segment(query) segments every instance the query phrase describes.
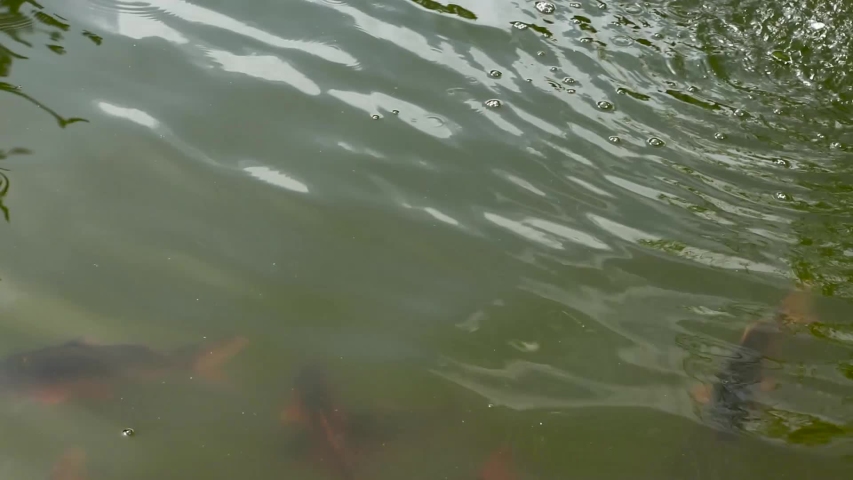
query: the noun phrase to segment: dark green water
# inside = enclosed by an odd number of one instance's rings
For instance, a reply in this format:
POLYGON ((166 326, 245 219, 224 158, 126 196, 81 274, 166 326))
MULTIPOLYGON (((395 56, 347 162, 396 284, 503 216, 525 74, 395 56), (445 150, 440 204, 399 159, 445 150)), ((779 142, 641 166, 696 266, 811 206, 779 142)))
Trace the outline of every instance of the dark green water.
POLYGON ((853 468, 853 135, 853 5, 848 1, 676 1, 643 3, 558 2, 552 15, 538 12, 533 2, 308 0, 277 2, 46 0, 41 3, 1 0, 0 10, 0 293, 0 355, 20 352, 83 337, 144 344, 166 350, 207 338, 244 334, 252 344, 227 366, 234 389, 213 388, 186 377, 122 387, 113 402, 77 401, 48 408, 9 397, 0 401, 0 477, 45 479, 55 459, 70 446, 87 449, 92 479, 210 478, 227 479, 329 478, 327 472, 287 453, 288 430, 278 422, 294 371, 306 360, 324 360, 344 403, 359 408, 394 411, 391 422, 399 431, 366 459, 358 477, 472 480, 489 452, 510 440, 521 479, 663 479, 848 478, 853 468), (814 285, 817 324, 797 330, 773 364, 779 388, 759 396, 754 420, 735 442, 719 441, 686 392, 713 375, 749 323, 769 315, 796 281, 814 285), (128 425, 138 432, 130 439, 118 433, 128 425))

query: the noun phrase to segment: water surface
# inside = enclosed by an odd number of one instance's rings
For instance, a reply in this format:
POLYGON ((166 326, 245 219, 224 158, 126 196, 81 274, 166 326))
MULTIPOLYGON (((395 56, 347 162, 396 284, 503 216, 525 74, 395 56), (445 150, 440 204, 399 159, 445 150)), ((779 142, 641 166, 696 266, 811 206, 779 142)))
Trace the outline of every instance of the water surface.
POLYGON ((522 478, 838 478, 853 465, 853 332, 849 319, 853 289, 851 29, 849 2, 666 1, 641 3, 556 2, 554 13, 541 13, 534 2, 306 0, 290 2, 49 0, 0 2, 0 207, 0 306, 4 355, 87 336, 110 342, 144 343, 165 350, 204 339, 243 334, 252 345, 228 367, 237 389, 215 389, 188 378, 122 388, 116 402, 75 402, 48 409, 13 399, 3 399, 3 477, 44 479, 54 458, 71 445, 87 449, 93 478, 325 478, 326 473, 284 455, 286 430, 278 422, 293 372, 302 362, 319 359, 328 364, 342 397, 357 407, 407 411, 404 433, 371 455, 364 477, 472 479, 489 451, 511 441, 522 478), (718 442, 687 391, 712 377, 750 322, 769 316, 794 283, 812 283, 819 323, 795 331, 775 365, 779 388, 761 396, 754 420, 736 443, 718 442), (123 440, 118 433, 128 425, 139 434, 123 440))

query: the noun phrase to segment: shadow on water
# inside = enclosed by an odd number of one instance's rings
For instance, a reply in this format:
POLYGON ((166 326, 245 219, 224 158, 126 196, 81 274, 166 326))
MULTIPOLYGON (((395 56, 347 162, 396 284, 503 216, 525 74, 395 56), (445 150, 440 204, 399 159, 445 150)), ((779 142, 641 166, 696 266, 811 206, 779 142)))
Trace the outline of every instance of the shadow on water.
MULTIPOLYGON (((0 42, 0 78, 10 78, 13 62, 30 59, 26 55, 19 53, 18 48, 34 48, 33 43, 27 39, 28 35, 42 34, 47 36, 50 42, 44 45, 51 51, 59 56, 68 53, 61 43, 63 36, 72 27, 59 16, 46 13, 42 5, 32 0, 1 0, 0 5, 0 31, 12 40, 12 47, 0 42)), ((78 117, 65 117, 27 93, 23 86, 0 80, 0 91, 14 95, 27 101, 53 117, 61 129, 78 122, 88 122, 88 120, 78 117)), ((0 168, 0 209, 6 222, 10 221, 9 208, 2 202, 9 190, 10 183, 7 168, 0 168)), ((0 150, 0 160, 5 160, 8 156, 32 153, 28 148, 12 148, 6 151, 0 150)), ((96 45, 100 45, 102 41, 101 37, 89 31, 85 30, 81 33, 96 45)))

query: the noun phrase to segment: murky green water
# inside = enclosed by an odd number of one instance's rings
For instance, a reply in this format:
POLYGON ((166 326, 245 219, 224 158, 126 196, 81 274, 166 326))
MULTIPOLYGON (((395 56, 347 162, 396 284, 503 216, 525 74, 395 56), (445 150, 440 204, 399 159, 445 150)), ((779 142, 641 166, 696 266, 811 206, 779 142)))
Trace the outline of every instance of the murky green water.
POLYGON ((394 431, 367 455, 358 477, 472 480, 488 453, 509 440, 520 478, 661 479, 846 478, 853 467, 853 239, 853 86, 851 2, 669 1, 642 4, 556 1, 554 13, 540 13, 533 2, 306 0, 282 2, 46 0, 42 3, 3 0, 0 4, 0 206, 0 353, 7 355, 83 337, 144 344, 166 350, 205 339, 244 334, 252 344, 227 366, 233 388, 211 386, 185 376, 119 387, 112 402, 76 401, 48 407, 8 396, 0 402, 2 478, 46 478, 55 459, 70 446, 86 449, 92 479, 211 478, 329 478, 327 472, 288 452, 288 430, 279 423, 294 371, 307 360, 324 360, 342 399, 353 408, 386 411, 394 431), (779 388, 761 395, 747 431, 735 442, 719 441, 687 391, 712 377, 750 322, 768 316, 798 280, 814 284, 817 324, 797 329, 772 365, 779 388), (122 439, 121 428, 131 426, 138 434, 122 439))

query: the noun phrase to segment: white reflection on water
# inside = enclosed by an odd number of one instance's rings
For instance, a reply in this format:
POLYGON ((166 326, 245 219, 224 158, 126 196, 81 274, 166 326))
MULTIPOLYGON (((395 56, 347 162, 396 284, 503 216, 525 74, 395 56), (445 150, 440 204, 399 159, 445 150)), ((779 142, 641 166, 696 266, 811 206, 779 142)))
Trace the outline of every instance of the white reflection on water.
POLYGON ((305 193, 309 192, 307 185, 285 174, 267 167, 259 166, 254 167, 245 167, 244 170, 254 177, 271 184, 277 186, 296 192, 305 193))
POLYGON ((453 218, 441 212, 434 208, 430 207, 425 207, 424 211, 432 216, 438 220, 455 226, 459 226, 459 222, 453 218))
POLYGON ((547 196, 543 191, 537 188, 529 182, 515 175, 505 172, 497 170, 495 173, 518 186, 527 190, 535 194, 543 197, 547 196))
POLYGON ((539 218, 529 217, 521 221, 512 220, 493 213, 484 213, 486 219, 519 235, 533 241, 551 248, 562 250, 563 245, 560 239, 599 250, 612 250, 607 244, 591 235, 576 229, 539 218))
POLYGON ((388 110, 392 106, 399 111, 398 118, 413 127, 422 132, 438 138, 445 139, 451 137, 455 130, 459 130, 459 126, 437 114, 426 110, 416 105, 381 92, 363 93, 333 89, 328 91, 328 94, 351 106, 359 109, 368 114, 375 114, 382 109, 388 110))
POLYGON ((561 250, 563 247, 561 243, 551 238, 551 236, 524 224, 493 213, 486 212, 484 215, 486 219, 523 237, 548 247, 561 250))
POLYGON ((207 48, 205 51, 206 55, 221 66, 222 70, 229 72, 241 73, 253 77, 276 82, 286 83, 309 95, 319 95, 321 91, 320 87, 309 78, 284 61, 275 56, 269 55, 237 55, 226 51, 207 48))
POLYGON ((571 181, 575 183, 600 196, 614 198, 614 196, 606 191, 597 187, 586 181, 579 178, 567 175, 566 178, 571 181))
POLYGON ((149 114, 139 109, 128 107, 124 107, 102 101, 96 103, 102 111, 113 116, 126 119, 150 129, 166 142, 188 157, 199 160, 209 165, 220 166, 219 164, 200 149, 177 136, 166 126, 149 114))
POLYGON ((157 128, 160 124, 160 122, 144 111, 134 108, 122 107, 105 102, 98 102, 98 106, 101 110, 110 115, 126 119, 143 126, 153 129, 157 128))
MULTIPOLYGON (((241 35, 278 48, 298 50, 312 54, 330 62, 352 66, 358 63, 356 59, 338 48, 315 42, 285 39, 248 25, 218 12, 181 0, 145 0, 146 4, 157 7, 163 11, 183 20, 219 28, 241 35)), ((124 15, 136 18, 140 18, 135 15, 124 15)))
POLYGON ((116 19, 116 27, 119 33, 130 38, 137 39, 152 37, 160 38, 172 43, 181 44, 185 44, 190 41, 178 31, 168 26, 158 19, 131 14, 119 12, 116 19))

